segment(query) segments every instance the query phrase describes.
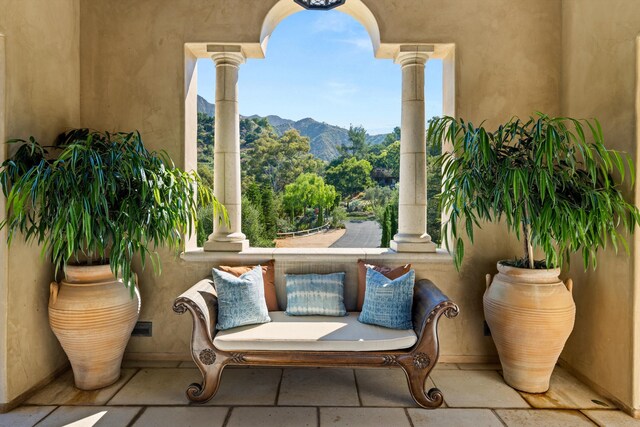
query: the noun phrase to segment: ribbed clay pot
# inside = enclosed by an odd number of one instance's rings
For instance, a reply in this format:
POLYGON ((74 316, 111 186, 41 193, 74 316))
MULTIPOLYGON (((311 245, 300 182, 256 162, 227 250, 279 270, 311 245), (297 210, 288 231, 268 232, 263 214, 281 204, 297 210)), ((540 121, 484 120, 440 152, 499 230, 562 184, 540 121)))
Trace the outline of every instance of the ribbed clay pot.
POLYGON ((498 273, 491 282, 491 275, 487 275, 487 288, 483 298, 485 318, 488 324, 500 358, 505 382, 515 389, 531 393, 542 393, 548 391, 551 374, 562 350, 574 326, 575 314, 575 305, 571 294, 572 286, 571 278, 566 285, 559 279, 560 269, 528 269, 512 267, 498 263, 498 273))
POLYGON ((67 355, 72 366, 76 387, 85 390, 93 390, 108 386, 118 381, 124 351, 139 315, 140 301, 137 286, 133 298, 121 279, 116 279, 112 273, 108 264, 96 266, 67 266, 65 270, 66 278, 58 284, 54 282, 50 284, 49 318, 51 327, 67 355))

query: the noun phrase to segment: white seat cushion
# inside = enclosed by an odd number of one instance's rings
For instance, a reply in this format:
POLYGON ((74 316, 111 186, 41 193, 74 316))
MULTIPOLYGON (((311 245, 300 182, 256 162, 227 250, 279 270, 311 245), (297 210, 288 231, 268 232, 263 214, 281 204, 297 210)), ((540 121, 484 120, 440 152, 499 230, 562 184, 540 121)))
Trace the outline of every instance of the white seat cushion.
POLYGON ((358 323, 358 312, 350 312, 347 316, 341 317, 319 316, 290 316, 280 312, 269 312, 272 321, 268 323, 243 326, 218 332, 213 342, 217 348, 226 351, 273 350, 282 351, 294 350, 315 351, 383 351, 403 349, 413 346, 417 342, 417 337, 413 329, 405 330, 398 330, 358 323))

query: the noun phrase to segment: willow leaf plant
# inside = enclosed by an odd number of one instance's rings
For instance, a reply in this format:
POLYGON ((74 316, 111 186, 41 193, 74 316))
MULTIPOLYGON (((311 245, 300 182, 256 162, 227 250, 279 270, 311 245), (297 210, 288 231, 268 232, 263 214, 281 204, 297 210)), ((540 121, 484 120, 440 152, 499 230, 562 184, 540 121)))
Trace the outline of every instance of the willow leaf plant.
POLYGON ((42 146, 31 136, 28 141, 10 139, 9 144, 21 144, 10 158, 0 165, 0 185, 7 200, 7 216, 0 224, 0 228, 7 227, 9 246, 17 231, 22 233, 27 242, 35 241, 42 246, 41 256, 49 254, 57 272, 69 263, 82 264, 109 264, 114 274, 122 277, 127 287, 133 282, 132 259, 140 254, 143 268, 149 257, 157 274, 161 271, 157 247, 167 246, 173 249, 181 248, 185 238, 193 232, 196 220, 196 210, 199 203, 213 203, 215 215, 222 221, 228 221, 226 212, 206 186, 200 184, 200 179, 196 172, 184 172, 175 166, 166 152, 151 152, 146 149, 138 132, 122 133, 99 132, 86 129, 76 129, 60 135, 53 146, 42 146))
POLYGON ((578 120, 570 118, 555 118, 539 114, 524 121, 514 117, 493 131, 453 117, 443 117, 432 120, 428 126, 427 139, 451 146, 436 160, 443 169, 443 182, 440 202, 442 209, 450 213, 449 219, 443 226, 444 241, 449 249, 449 233, 455 241, 454 262, 459 269, 464 253, 463 233, 473 243, 475 227, 480 227, 482 222, 505 220, 509 230, 523 243, 523 255, 508 264, 524 268, 561 268, 574 252, 581 252, 585 270, 596 267, 596 252, 610 241, 617 252, 620 244, 629 252, 624 232, 632 233, 640 220, 640 213, 636 206, 626 201, 620 188, 627 175, 633 187, 635 174, 633 162, 628 155, 605 148, 601 126, 597 120, 578 120), (545 260, 534 261, 534 248, 542 249, 545 260))

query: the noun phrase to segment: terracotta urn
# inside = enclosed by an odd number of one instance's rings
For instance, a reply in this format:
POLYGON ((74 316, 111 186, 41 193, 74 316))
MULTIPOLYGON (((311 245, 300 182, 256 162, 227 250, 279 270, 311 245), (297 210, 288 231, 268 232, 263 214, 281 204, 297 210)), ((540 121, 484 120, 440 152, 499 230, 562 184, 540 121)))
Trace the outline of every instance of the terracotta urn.
POLYGON ((67 266, 65 270, 65 280, 50 285, 49 318, 51 327, 71 362, 76 387, 85 390, 93 390, 108 386, 118 381, 124 351, 138 317, 140 309, 140 300, 136 282, 133 298, 121 279, 114 278, 109 265, 95 266, 67 266))
POLYGON ((498 262, 498 273, 491 282, 491 275, 487 275, 487 288, 483 297, 485 318, 488 324, 500 358, 505 382, 517 390, 532 393, 542 393, 548 391, 551 374, 563 348, 573 328, 576 310, 572 295, 572 283, 570 278, 565 285, 559 278, 560 269, 530 269, 511 267, 498 262))

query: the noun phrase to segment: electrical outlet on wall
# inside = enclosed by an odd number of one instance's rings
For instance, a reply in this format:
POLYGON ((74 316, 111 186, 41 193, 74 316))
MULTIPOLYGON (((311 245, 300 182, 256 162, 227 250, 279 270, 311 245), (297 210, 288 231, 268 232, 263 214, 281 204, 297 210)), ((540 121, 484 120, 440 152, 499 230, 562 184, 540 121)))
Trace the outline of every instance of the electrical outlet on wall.
POLYGON ((483 332, 484 336, 491 336, 491 332, 489 326, 486 321, 483 321, 483 332))
POLYGON ((140 321, 138 322, 137 322, 132 332, 131 336, 134 337, 151 337, 152 335, 152 322, 148 321, 140 321))

